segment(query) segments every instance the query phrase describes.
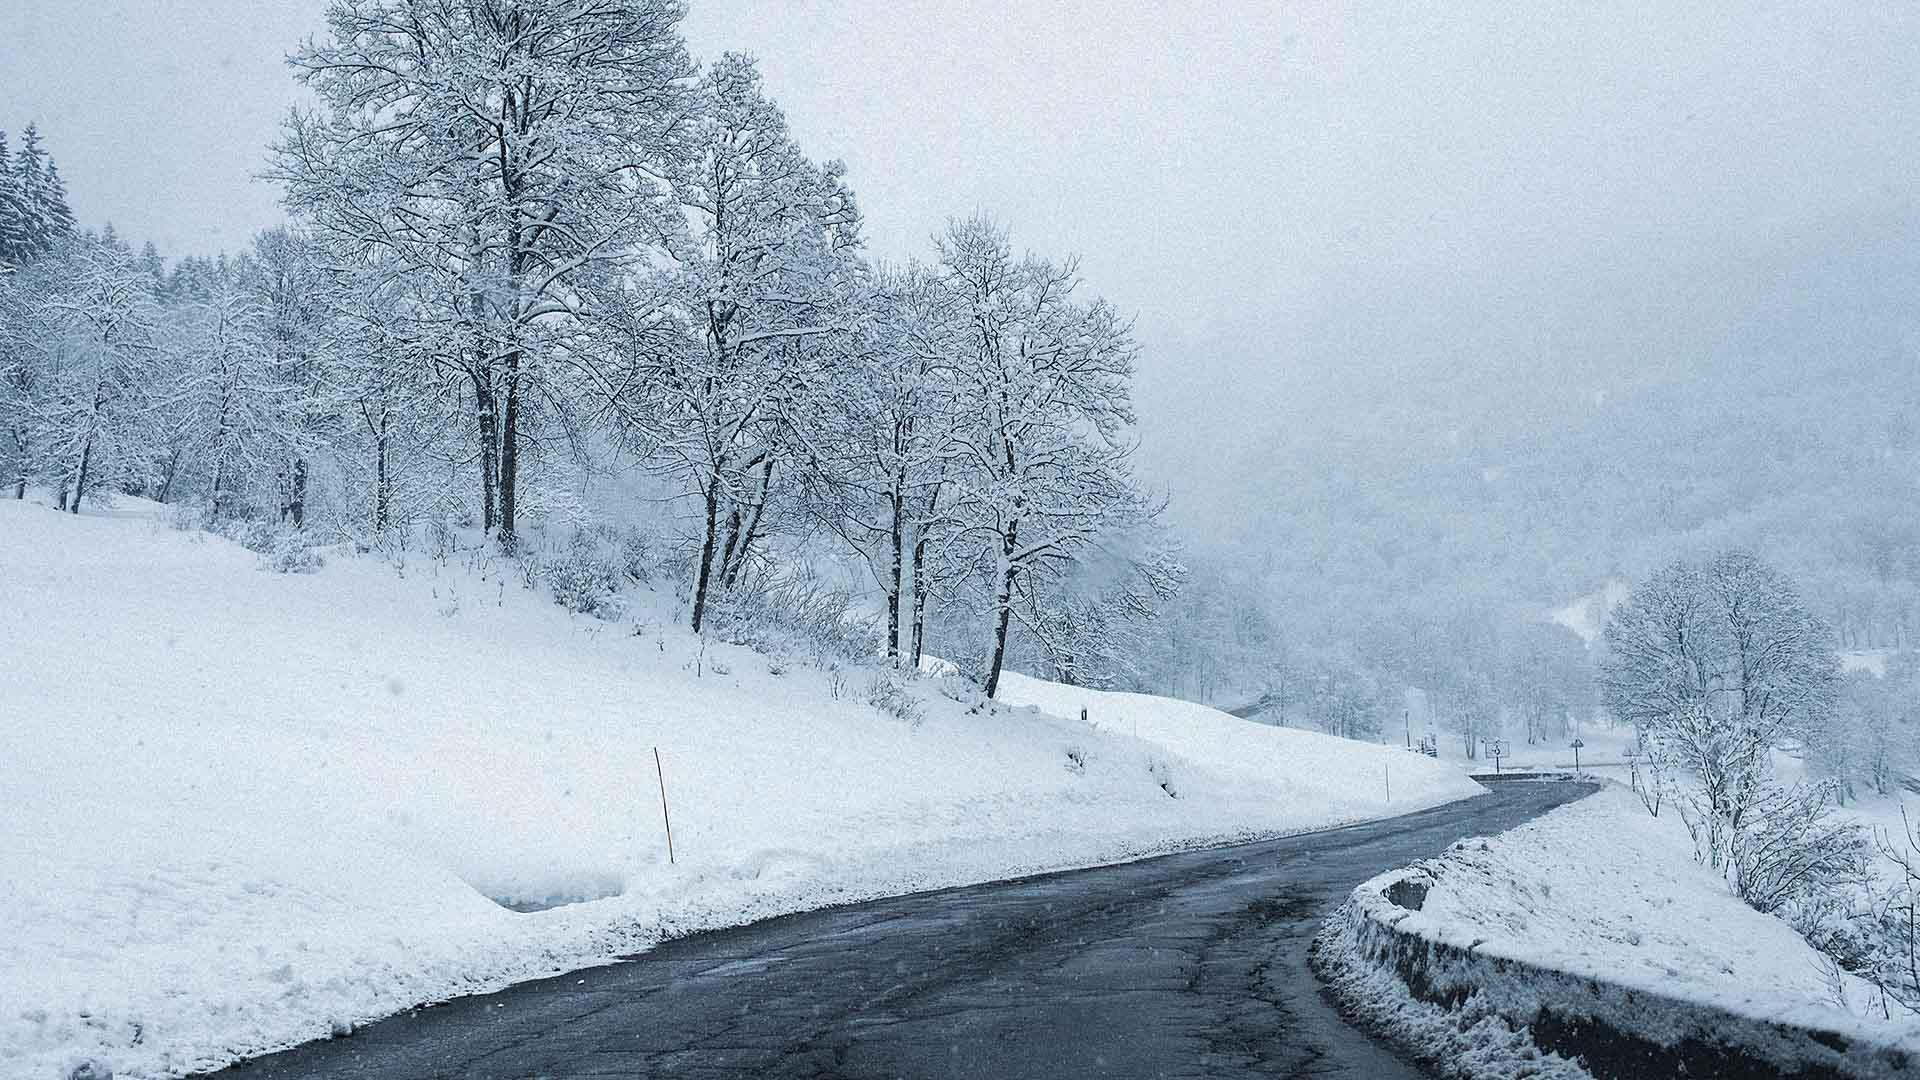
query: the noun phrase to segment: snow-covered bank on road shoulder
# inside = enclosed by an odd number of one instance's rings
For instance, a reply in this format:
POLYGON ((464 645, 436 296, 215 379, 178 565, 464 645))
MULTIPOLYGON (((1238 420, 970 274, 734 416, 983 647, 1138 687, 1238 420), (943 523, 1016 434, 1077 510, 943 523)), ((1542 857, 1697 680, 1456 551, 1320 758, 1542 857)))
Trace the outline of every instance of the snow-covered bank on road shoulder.
MULTIPOLYGON (((1785 921, 1756 911, 1731 894, 1721 876, 1694 861, 1691 837, 1671 807, 1656 819, 1623 786, 1608 784, 1595 794, 1500 835, 1457 842, 1440 860, 1434 888, 1401 928, 1447 944, 1709 1004, 1754 1016, 1818 1022, 1834 1009, 1820 956, 1785 921)), ((1854 994, 1855 1010, 1864 1014, 1864 994, 1854 994)))
POLYGON ((1328 821, 1359 820, 1381 816, 1383 807, 1402 814, 1483 792, 1460 768, 1391 746, 1360 742, 1306 730, 1250 723, 1208 706, 1148 695, 1084 689, 1005 672, 998 695, 1009 704, 1032 706, 1059 717, 1078 717, 1084 709, 1090 727, 1144 740, 1212 773, 1239 783, 1280 790, 1286 799, 1314 808, 1328 821))
POLYGON ((1873 1009, 1865 983, 1840 974, 1841 999, 1820 956, 1785 922, 1753 910, 1730 893, 1721 877, 1694 862, 1691 837, 1671 810, 1656 820, 1627 789, 1609 783, 1597 793, 1495 837, 1460 840, 1442 855, 1362 884, 1316 940, 1315 965, 1350 1012, 1448 1075, 1487 1080, 1516 1075, 1561 1077, 1667 1075, 1797 1075, 1806 1068, 1827 1076, 1900 1076, 1920 1051, 1920 1024, 1873 1009))
POLYGON ((1281 731, 1143 698, 1140 734, 1025 709, 972 710, 921 685, 925 716, 908 724, 867 705, 864 671, 843 678, 689 636, 671 625, 671 598, 639 599, 628 623, 569 616, 509 566, 472 554, 393 565, 341 553, 314 574, 273 575, 239 545, 133 515, 61 515, 34 504, 0 501, 0 846, 0 1077, 48 1080, 89 1059, 125 1078, 180 1074, 312 1038, 414 1005, 612 959, 674 934, 834 902, 1114 860, 1201 842, 1384 816, 1479 791, 1460 773, 1411 759, 1390 803, 1372 790, 1381 749, 1281 731), (679 863, 666 861, 653 749, 664 761, 679 863), (502 905, 582 901, 524 914, 502 905))

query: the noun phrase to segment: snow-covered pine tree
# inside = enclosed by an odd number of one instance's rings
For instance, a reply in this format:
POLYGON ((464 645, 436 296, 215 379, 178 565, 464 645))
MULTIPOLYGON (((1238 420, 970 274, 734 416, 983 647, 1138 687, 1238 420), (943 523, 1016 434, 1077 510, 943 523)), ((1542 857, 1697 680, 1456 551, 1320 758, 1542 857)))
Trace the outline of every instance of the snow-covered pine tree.
POLYGON ((15 264, 48 254, 59 239, 73 231, 74 218, 67 204, 64 185, 53 162, 43 145, 36 125, 30 123, 21 133, 21 144, 12 164, 12 182, 19 209, 16 230, 18 237, 14 260, 15 264))
POLYGON ((0 130, 0 274, 26 260, 26 211, 18 180, 11 166, 12 157, 6 132, 0 130))

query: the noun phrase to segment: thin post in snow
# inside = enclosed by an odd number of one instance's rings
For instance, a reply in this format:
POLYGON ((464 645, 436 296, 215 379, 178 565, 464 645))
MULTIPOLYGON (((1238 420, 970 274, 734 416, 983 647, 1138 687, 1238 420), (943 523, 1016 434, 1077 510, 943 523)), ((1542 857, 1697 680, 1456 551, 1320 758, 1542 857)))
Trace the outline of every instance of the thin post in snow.
POLYGON ((676 861, 671 828, 671 823, 667 797, 664 786, 664 774, 657 746, 652 749, 656 765, 656 774, 659 787, 670 865, 674 865, 676 861))
POLYGON ((1383 763, 1383 775, 1385 783, 1385 802, 1391 803, 1391 792, 1390 763, 1383 763))

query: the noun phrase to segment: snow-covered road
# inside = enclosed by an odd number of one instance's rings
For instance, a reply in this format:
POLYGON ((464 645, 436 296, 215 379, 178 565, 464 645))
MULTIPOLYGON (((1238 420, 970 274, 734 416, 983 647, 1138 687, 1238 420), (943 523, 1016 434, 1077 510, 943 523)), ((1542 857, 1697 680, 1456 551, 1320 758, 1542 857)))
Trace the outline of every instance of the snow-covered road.
POLYGON ((346 1078, 668 1076, 1065 1078, 1299 1076, 1383 1079, 1421 1074, 1339 1019, 1309 972, 1306 950, 1321 916, 1372 873, 1437 853, 1459 837, 1500 832, 1593 789, 1577 784, 1510 784, 1487 796, 1367 825, 1110 866, 842 906, 679 939, 630 962, 554 978, 395 1017, 352 1035, 256 1060, 221 1075, 236 1078, 346 1078))

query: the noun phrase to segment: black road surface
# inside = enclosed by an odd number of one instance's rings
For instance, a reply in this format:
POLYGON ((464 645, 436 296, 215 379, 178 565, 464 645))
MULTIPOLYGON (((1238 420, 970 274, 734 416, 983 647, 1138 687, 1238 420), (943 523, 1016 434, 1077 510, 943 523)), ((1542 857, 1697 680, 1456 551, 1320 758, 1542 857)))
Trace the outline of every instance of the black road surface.
POLYGON ((1501 831, 1592 790, 1586 783, 1502 784, 1486 796, 1390 820, 1318 833, 828 909, 670 941, 637 959, 403 1014, 353 1034, 256 1059, 218 1074, 221 1080, 642 1077, 993 1078, 1305 1077, 1386 1080, 1422 1073, 1340 1019, 1308 969, 1308 945, 1320 920, 1363 879, 1441 850, 1458 838, 1501 831))

